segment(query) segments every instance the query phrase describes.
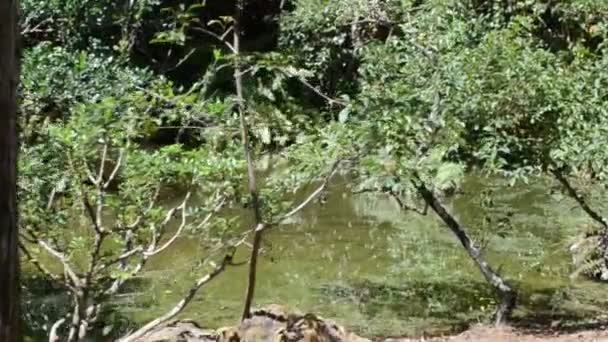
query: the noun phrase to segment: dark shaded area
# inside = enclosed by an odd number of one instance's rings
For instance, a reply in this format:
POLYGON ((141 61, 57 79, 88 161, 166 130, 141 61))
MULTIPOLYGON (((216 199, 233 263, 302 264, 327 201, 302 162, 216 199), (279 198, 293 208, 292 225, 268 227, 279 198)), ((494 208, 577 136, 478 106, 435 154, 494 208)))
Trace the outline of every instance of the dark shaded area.
POLYGON ((544 44, 546 48, 555 53, 571 53, 570 49, 575 42, 579 42, 594 53, 601 54, 600 47, 604 39, 599 35, 594 35, 592 27, 605 19, 598 13, 587 13, 584 8, 579 8, 575 5, 570 6, 567 1, 551 0, 536 1, 525 4, 517 0, 472 0, 472 6, 478 15, 498 20, 505 26, 511 22, 518 14, 536 18, 534 22, 535 27, 532 33, 544 44))
MULTIPOLYGON (((21 310, 25 329, 24 334, 36 341, 44 341, 48 339, 48 331, 53 323, 69 314, 71 299, 68 292, 53 281, 27 272, 22 282, 22 297, 21 310)), ((91 335, 92 341, 112 341, 121 336, 131 329, 138 327, 130 318, 120 313, 123 304, 120 299, 121 295, 118 295, 118 300, 108 303, 103 307, 97 324, 91 329, 99 335, 91 335)), ((131 291, 144 287, 150 281, 142 278, 134 278, 126 282, 122 292, 122 296, 131 291)), ((67 333, 68 326, 66 323, 59 332, 63 334, 67 333)))
MULTIPOLYGON (((454 281, 420 282, 405 282, 400 286, 390 285, 378 282, 364 281, 347 285, 331 284, 324 284, 317 289, 321 295, 333 300, 344 300, 359 304, 360 311, 371 318, 383 311, 391 311, 395 316, 405 320, 413 317, 443 319, 449 322, 449 330, 444 333, 458 333, 467 329, 472 325, 489 318, 497 301, 491 289, 483 282, 454 281)), ((608 323, 606 319, 598 320, 597 317, 600 309, 604 307, 606 303, 591 303, 587 309, 574 309, 564 305, 565 302, 574 300, 566 287, 549 287, 530 292, 524 292, 520 294, 518 305, 510 322, 515 328, 534 333, 545 333, 553 331, 566 332, 575 332, 584 330, 605 328, 608 323)), ((515 288, 525 288, 523 285, 515 288)))
POLYGON ((492 289, 482 282, 405 282, 400 286, 389 285, 370 281, 364 281, 345 286, 333 284, 326 284, 319 287, 319 292, 324 296, 336 299, 346 300, 360 304, 360 310, 369 317, 373 317, 378 313, 385 310, 390 310, 398 317, 402 318, 421 317, 432 317, 448 319, 453 319, 455 311, 464 313, 476 311, 481 312, 483 307, 489 307, 488 315, 491 314, 491 310, 496 301, 492 289))
POLYGON ((66 303, 70 303, 70 298, 67 292, 63 289, 59 287, 56 283, 45 278, 34 275, 28 272, 24 276, 22 280, 22 313, 25 329, 24 334, 36 340, 44 340, 48 338, 48 333, 46 330, 56 321, 67 315, 69 307, 66 303))
POLYGON ((19 316, 19 303, 20 299, 19 282, 18 224, 17 197, 17 156, 18 150, 17 127, 17 85, 19 81, 19 61, 18 6, 18 0, 0 2, 0 340, 5 341, 18 342, 22 340, 19 316))

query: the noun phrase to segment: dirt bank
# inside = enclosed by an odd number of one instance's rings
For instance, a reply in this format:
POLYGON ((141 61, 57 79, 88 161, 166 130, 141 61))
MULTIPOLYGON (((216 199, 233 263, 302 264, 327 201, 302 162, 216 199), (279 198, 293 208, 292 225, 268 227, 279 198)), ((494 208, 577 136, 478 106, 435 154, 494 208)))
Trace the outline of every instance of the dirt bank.
POLYGON ((608 342, 608 330, 603 329, 589 330, 569 333, 563 332, 533 332, 518 330, 511 328, 491 328, 480 326, 476 326, 458 335, 445 337, 423 338, 414 338, 386 339, 385 342, 442 342, 446 341, 455 342, 473 341, 478 342, 538 342, 542 341, 563 342, 597 342, 604 341, 608 342))

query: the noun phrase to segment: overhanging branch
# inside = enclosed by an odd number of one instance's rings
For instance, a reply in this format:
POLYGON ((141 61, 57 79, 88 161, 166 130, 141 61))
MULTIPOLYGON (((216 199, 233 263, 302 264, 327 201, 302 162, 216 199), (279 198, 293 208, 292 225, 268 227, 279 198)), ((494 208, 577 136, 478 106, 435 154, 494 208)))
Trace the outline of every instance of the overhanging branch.
POLYGON ((569 196, 573 198, 579 205, 582 210, 586 213, 595 221, 601 225, 604 229, 608 230, 608 220, 597 211, 592 208, 587 202, 583 196, 579 194, 569 181, 565 175, 559 169, 553 168, 550 171, 554 176, 566 190, 569 196))
MULTIPOLYGON (((329 183, 329 182, 337 172, 340 164, 342 160, 340 159, 335 162, 332 167, 330 172, 328 174, 324 179, 319 187, 318 187, 305 199, 288 212, 280 217, 276 222, 275 224, 279 224, 283 222, 303 209, 308 205, 322 192, 323 192, 329 183)), ((266 225, 263 229, 264 229, 272 225, 266 225)))
POLYGON ((199 290, 225 270, 226 267, 232 263, 233 254, 227 254, 224 258, 220 265, 216 265, 211 272, 198 279, 185 295, 173 308, 163 315, 148 323, 141 328, 127 336, 120 339, 119 342, 131 342, 140 341, 147 334, 157 327, 167 322, 184 310, 199 290))

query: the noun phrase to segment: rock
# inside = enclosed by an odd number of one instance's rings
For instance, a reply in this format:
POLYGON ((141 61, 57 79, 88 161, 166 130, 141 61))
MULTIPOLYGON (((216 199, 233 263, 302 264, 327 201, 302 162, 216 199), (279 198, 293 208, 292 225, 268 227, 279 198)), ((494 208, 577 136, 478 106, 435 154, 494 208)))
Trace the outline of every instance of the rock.
POLYGON ((216 342, 218 339, 218 333, 213 330, 204 330, 199 325, 194 322, 188 321, 176 321, 159 328, 146 335, 141 341, 152 342, 216 342))
POLYGON ((312 314, 307 314, 303 315, 297 312, 289 312, 282 307, 273 305, 268 307, 254 311, 251 318, 245 320, 235 329, 225 329, 221 335, 220 342, 364 342, 369 341, 347 331, 342 327, 330 321, 323 319, 312 314))
POLYGON ((245 320, 235 327, 220 328, 216 331, 203 329, 194 322, 186 321, 177 321, 156 330, 145 336, 141 341, 152 342, 370 342, 370 340, 362 338, 352 333, 335 323, 312 314, 302 314, 294 310, 287 310, 283 307, 276 305, 271 305, 252 312, 252 317, 245 320))

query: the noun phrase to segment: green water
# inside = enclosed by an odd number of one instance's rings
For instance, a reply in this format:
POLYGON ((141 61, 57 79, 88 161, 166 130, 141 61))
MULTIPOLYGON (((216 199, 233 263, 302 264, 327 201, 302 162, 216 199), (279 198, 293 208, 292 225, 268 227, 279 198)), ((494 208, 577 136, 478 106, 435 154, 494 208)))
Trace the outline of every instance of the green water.
MULTIPOLYGON (((382 196, 348 194, 341 182, 332 185, 326 203, 313 205, 300 213, 293 221, 266 234, 265 250, 261 258, 255 302, 257 306, 276 303, 332 318, 367 336, 407 335, 455 330, 490 317, 495 300, 480 274, 451 233, 431 212, 426 216, 400 211, 392 199, 382 196)), ((510 188, 503 184, 472 177, 464 186, 466 194, 446 204, 467 227, 473 238, 484 243, 486 255, 494 266, 522 292, 516 318, 523 322, 544 324, 548 320, 562 319, 564 325, 599 317, 606 306, 603 285, 580 279, 570 280, 570 258, 567 252, 569 240, 586 219, 569 200, 550 195, 547 183, 539 181, 532 185, 510 188), (508 224, 484 223, 484 212, 480 206, 480 189, 495 189, 492 216, 509 218, 508 224)), ((137 293, 122 300, 122 312, 139 323, 156 317, 176 302, 192 284, 196 275, 191 272, 194 262, 205 254, 194 237, 183 239, 169 251, 151 262, 137 293)), ((203 289, 181 317, 194 319, 209 327, 229 326, 238 320, 245 292, 246 266, 231 267, 211 284, 203 289)), ((249 251, 243 250, 238 257, 242 260, 249 251)))
MULTIPOLYGON (((481 275, 450 231, 430 212, 425 216, 401 211, 390 198, 379 195, 351 195, 339 179, 331 185, 326 202, 312 205, 301 212, 290 222, 267 232, 260 262, 255 304, 259 306, 276 303, 333 319, 365 336, 415 335, 461 330, 470 324, 487 320, 494 309, 494 297, 481 275)), ((473 239, 485 245, 484 253, 492 265, 520 291, 519 307, 515 314, 516 324, 544 326, 559 321, 565 326, 588 323, 602 318, 608 302, 605 285, 581 279, 570 280, 571 266, 567 245, 587 219, 569 199, 550 194, 548 183, 543 181, 511 188, 499 181, 470 177, 462 188, 468 193, 446 201, 446 205, 467 228, 473 239), (484 212, 480 204, 482 190, 493 189, 494 206, 484 212), (494 219, 508 217, 506 223, 484 221, 488 215, 494 219)), ((195 264, 207 254, 196 236, 183 237, 169 250, 151 260, 145 272, 120 295, 116 302, 121 319, 130 321, 131 326, 139 325, 164 313, 183 297, 201 272, 195 264)), ((206 327, 219 327, 233 324, 239 320, 245 289, 247 266, 231 267, 198 293, 180 318, 194 319, 206 327)), ((237 261, 246 259, 250 250, 243 248, 237 255, 237 261)), ((251 226, 247 219, 243 219, 242 228, 251 226)))

